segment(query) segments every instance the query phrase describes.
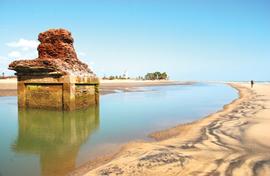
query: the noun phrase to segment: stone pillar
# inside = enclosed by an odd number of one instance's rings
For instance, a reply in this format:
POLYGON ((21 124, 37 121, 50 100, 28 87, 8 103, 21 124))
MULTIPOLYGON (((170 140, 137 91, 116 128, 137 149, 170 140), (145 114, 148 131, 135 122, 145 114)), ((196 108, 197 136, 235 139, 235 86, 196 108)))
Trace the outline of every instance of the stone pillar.
POLYGON ((26 103, 25 90, 25 85, 23 81, 21 81, 18 77, 17 87, 18 103, 19 108, 24 108, 26 107, 26 103))
POLYGON ((95 87, 95 100, 96 104, 99 104, 99 84, 96 84, 95 87))
POLYGON ((64 76, 63 89, 63 109, 68 111, 70 110, 74 110, 76 109, 75 104, 75 83, 70 80, 72 79, 68 76, 64 76))

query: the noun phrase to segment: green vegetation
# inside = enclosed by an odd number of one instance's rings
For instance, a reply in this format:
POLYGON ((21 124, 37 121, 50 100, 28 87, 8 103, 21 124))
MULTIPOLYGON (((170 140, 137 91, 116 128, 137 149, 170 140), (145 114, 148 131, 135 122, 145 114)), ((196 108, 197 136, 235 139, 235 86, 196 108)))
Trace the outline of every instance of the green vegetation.
POLYGON ((148 73, 144 76, 139 76, 135 78, 131 78, 126 76, 125 74, 121 75, 111 76, 113 75, 109 76, 105 76, 101 79, 108 80, 126 80, 130 79, 141 80, 168 80, 169 78, 168 74, 165 72, 162 73, 157 71, 156 72, 148 73))
POLYGON ((155 72, 151 73, 147 73, 145 76, 145 80, 167 80, 168 78, 168 76, 166 72, 160 73, 162 72, 155 72))
POLYGON ((130 77, 126 77, 125 75, 121 76, 122 75, 118 76, 110 76, 106 77, 105 75, 102 79, 107 80, 113 80, 118 79, 116 80, 122 79, 120 80, 130 79, 130 77))

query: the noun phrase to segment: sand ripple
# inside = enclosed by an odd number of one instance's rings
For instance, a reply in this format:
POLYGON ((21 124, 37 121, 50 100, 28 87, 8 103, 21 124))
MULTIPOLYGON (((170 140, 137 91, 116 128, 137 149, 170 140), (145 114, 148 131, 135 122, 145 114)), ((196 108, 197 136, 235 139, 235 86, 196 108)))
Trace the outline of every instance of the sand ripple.
POLYGON ((263 176, 270 175, 270 90, 270 85, 257 85, 251 90, 246 84, 233 84, 231 85, 239 90, 240 98, 228 105, 221 111, 209 116, 205 118, 189 124, 181 125, 171 129, 155 133, 151 135, 160 141, 149 143, 144 142, 130 143, 123 147, 121 151, 105 162, 95 165, 97 166, 85 175, 177 175, 185 175, 198 176, 202 175, 225 176, 229 176, 233 175, 238 176, 263 176))

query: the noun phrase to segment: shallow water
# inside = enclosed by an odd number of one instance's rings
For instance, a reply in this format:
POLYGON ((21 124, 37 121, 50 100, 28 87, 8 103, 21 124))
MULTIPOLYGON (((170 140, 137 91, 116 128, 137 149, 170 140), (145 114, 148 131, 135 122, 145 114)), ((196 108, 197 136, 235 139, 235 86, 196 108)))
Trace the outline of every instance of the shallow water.
POLYGON ((171 127, 181 123, 189 122, 205 116, 218 110, 237 97, 237 91, 228 86, 221 84, 193 84, 195 85, 175 86, 144 87, 145 91, 141 92, 118 93, 101 96, 99 107, 93 107, 86 110, 73 112, 59 112, 35 110, 18 111, 16 97, 0 97, 0 176, 44 175, 42 176, 55 175, 60 176, 66 174, 91 158, 111 151, 120 146, 120 144, 133 140, 139 139, 148 140, 147 135, 152 132, 171 127))

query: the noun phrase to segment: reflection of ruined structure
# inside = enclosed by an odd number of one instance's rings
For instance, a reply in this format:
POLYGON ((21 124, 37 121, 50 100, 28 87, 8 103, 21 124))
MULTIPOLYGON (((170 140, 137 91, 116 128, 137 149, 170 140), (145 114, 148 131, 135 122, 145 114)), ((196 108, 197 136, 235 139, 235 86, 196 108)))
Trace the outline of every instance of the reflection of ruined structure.
POLYGON ((70 110, 83 108, 93 104, 97 104, 99 96, 98 83, 98 79, 88 67, 88 66, 80 61, 77 56, 73 46, 73 39, 70 32, 63 29, 52 29, 39 34, 38 39, 41 43, 38 47, 38 51, 39 55, 37 59, 31 60, 21 60, 12 62, 9 66, 9 69, 15 70, 18 77, 18 103, 20 108, 40 108, 47 109, 70 110))
POLYGON ((98 106, 93 106, 86 110, 69 112, 50 111, 40 110, 25 110, 19 111, 19 133, 13 148, 16 152, 20 153, 37 154, 40 158, 41 175, 46 176, 50 176, 54 175, 60 176, 65 175, 75 169, 76 165, 76 160, 80 147, 87 139, 99 126, 99 111, 98 106))

